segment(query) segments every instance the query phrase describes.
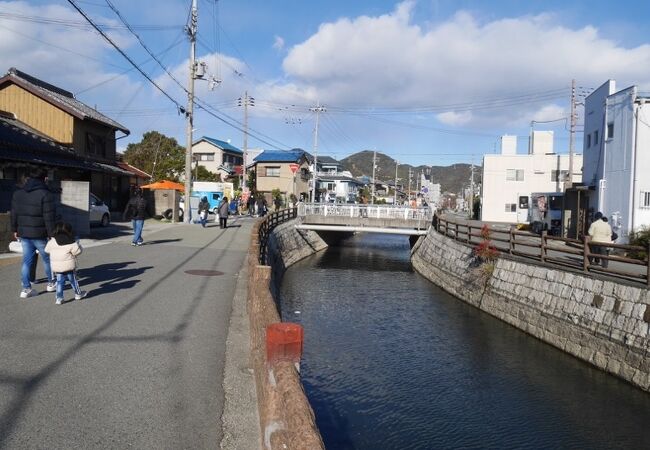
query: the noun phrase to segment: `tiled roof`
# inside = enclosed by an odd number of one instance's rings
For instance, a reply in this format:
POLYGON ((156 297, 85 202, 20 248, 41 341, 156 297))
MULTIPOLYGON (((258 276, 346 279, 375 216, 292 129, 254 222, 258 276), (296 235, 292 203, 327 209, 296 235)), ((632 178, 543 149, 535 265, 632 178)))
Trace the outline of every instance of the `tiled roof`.
POLYGON ((16 161, 60 167, 69 167, 92 171, 125 175, 131 174, 114 165, 96 162, 77 156, 71 148, 63 146, 42 135, 16 119, 0 113, 0 160, 16 161))
POLYGON ((122 169, 127 171, 130 172, 137 177, 142 178, 151 178, 151 175, 127 163, 122 161, 119 161, 115 164, 122 169))
POLYGON ((286 150, 265 150, 254 159, 255 162, 275 162, 298 163, 304 156, 306 159, 306 152, 300 149, 286 150))
POLYGON ((130 133, 127 128, 90 107, 75 98, 73 94, 29 75, 12 67, 7 74, 0 79, 0 85, 11 81, 40 98, 56 106, 74 116, 82 120, 89 119, 101 123, 126 134, 130 133))
POLYGON ((204 140, 220 148, 220 149, 243 155, 243 151, 234 146, 227 142, 212 138, 205 136, 198 140, 193 144, 195 144, 202 140, 204 140))

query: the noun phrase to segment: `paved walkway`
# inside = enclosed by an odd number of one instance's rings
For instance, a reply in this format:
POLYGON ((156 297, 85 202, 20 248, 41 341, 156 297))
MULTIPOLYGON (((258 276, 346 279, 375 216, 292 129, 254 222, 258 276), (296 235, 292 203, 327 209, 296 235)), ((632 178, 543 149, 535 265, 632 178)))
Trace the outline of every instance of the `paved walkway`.
MULTIPOLYGON (((259 441, 252 375, 246 366, 249 344, 245 330, 245 278, 240 278, 240 269, 244 270, 252 219, 230 220, 232 226, 222 231, 214 224, 204 230, 199 225, 146 223, 144 232, 145 246, 130 246, 130 229, 117 223, 105 230, 92 230, 102 239, 84 240, 86 249, 79 259, 79 277, 82 288, 91 292, 86 299, 55 306, 55 293, 46 293, 44 283, 37 284, 40 295, 26 300, 18 299, 20 260, 4 257, 0 264, 0 448, 37 448, 60 449, 83 448, 196 449, 218 448, 224 436, 229 436, 225 448, 256 448, 259 441), (232 429, 227 417, 222 417, 225 402, 249 419, 248 430, 232 429), (212 271, 211 276, 192 274, 187 271, 212 271), (224 371, 240 375, 227 377, 231 384, 224 384, 224 371), (228 333, 233 310, 236 314, 236 324, 228 333), (243 405, 231 404, 243 399, 243 405)), ((72 291, 66 290, 66 299, 72 299, 72 291)), ((39 264, 37 277, 43 273, 39 264)))

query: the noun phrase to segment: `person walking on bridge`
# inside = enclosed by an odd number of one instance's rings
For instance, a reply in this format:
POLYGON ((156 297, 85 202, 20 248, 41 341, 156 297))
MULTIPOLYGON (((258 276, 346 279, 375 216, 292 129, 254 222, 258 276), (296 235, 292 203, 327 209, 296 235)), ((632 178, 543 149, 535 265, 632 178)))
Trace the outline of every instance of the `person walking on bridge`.
MULTIPOLYGON (((611 227, 607 222, 603 220, 603 216, 602 212, 597 212, 594 216, 595 221, 589 226, 588 234, 591 238, 591 241, 595 243, 601 243, 612 244, 612 231, 611 227)), ((598 245, 592 245, 592 253, 607 256, 609 255, 609 247, 598 245)), ((593 260, 596 264, 601 264, 603 268, 608 268, 608 259, 595 257, 593 260)))

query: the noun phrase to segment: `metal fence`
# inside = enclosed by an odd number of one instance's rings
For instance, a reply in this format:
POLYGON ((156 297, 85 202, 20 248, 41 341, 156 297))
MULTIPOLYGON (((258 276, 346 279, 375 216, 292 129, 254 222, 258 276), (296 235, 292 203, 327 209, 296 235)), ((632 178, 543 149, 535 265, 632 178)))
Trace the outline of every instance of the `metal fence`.
POLYGON ((471 246, 477 245, 489 239, 489 244, 499 252, 580 270, 585 273, 599 273, 640 282, 650 286, 650 266, 648 256, 650 252, 650 245, 646 248, 638 246, 592 242, 588 236, 583 240, 572 239, 548 235, 545 230, 540 236, 512 228, 506 229, 485 224, 480 224, 440 217, 434 225, 439 233, 471 246), (597 253, 598 247, 605 249, 604 253, 597 253))
POLYGON ((259 257, 258 259, 260 265, 267 265, 268 249, 268 239, 274 228, 283 223, 296 218, 297 216, 297 208, 291 208, 285 209, 276 212, 270 213, 264 217, 259 225, 258 231, 259 249, 259 257))
POLYGON ((398 219, 405 220, 426 221, 430 222, 432 217, 432 212, 430 208, 413 208, 406 206, 355 204, 317 203, 302 203, 298 205, 298 216, 303 217, 309 215, 313 215, 343 217, 357 217, 383 219, 398 219))

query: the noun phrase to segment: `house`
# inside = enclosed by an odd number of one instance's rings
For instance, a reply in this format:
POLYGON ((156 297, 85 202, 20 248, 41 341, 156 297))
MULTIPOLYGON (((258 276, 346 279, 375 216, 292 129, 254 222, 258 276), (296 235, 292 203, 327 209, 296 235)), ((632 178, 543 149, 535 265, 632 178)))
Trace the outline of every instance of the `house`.
MULTIPOLYGON (((129 184, 141 177, 138 173, 119 167, 116 163, 116 134, 129 135, 127 128, 76 99, 73 94, 11 67, 7 74, 0 79, 0 126, 0 175, 3 187, 11 185, 12 189, 20 178, 34 166, 42 166, 48 169, 50 181, 68 180, 89 182, 90 190, 105 201, 112 210, 120 210, 128 198, 129 184)), ((10 190, 3 189, 1 204, 6 205, 6 197, 11 195, 10 190)))
MULTIPOLYGON (((517 141, 516 136, 503 136, 501 142, 501 154, 485 155, 483 159, 481 220, 491 222, 505 222, 510 223, 527 222, 528 202, 520 204, 520 199, 530 197, 531 193, 563 192, 569 168, 569 154, 553 154, 553 131, 534 131, 532 137, 528 154, 516 154, 517 141)), ((572 182, 579 183, 582 179, 582 155, 574 155, 572 182)))
POLYGON ((220 175, 222 180, 224 181, 235 176, 241 175, 241 172, 244 161, 244 152, 232 145, 228 142, 205 136, 204 136, 193 143, 192 150, 193 160, 199 165, 203 166, 209 171, 220 175))
POLYGON ((265 194, 270 205, 271 197, 271 192, 275 189, 279 189, 282 194, 288 199, 292 193, 298 198, 309 199, 310 163, 310 156, 303 150, 297 149, 287 151, 277 150, 266 150, 261 153, 254 159, 253 166, 256 175, 256 188, 258 192, 265 194))
POLYGON ((650 226, 650 178, 646 175, 650 164, 650 114, 646 106, 650 101, 650 94, 641 92, 636 85, 616 92, 615 80, 609 80, 585 98, 585 116, 583 145, 584 163, 583 181, 586 188, 585 194, 588 198, 587 212, 587 223, 596 211, 600 211, 610 219, 610 224, 619 237, 621 242, 627 242, 630 232, 645 226, 650 226))
POLYGON ((342 203, 355 202, 357 198, 359 188, 363 187, 363 183, 355 179, 349 171, 343 171, 341 163, 329 156, 319 156, 316 163, 317 167, 316 188, 316 201, 327 202, 337 202, 342 203))

